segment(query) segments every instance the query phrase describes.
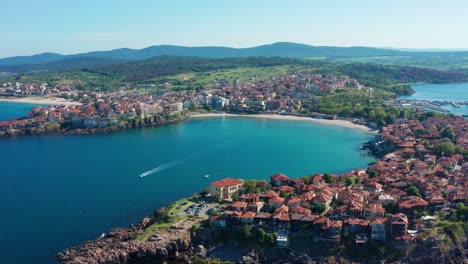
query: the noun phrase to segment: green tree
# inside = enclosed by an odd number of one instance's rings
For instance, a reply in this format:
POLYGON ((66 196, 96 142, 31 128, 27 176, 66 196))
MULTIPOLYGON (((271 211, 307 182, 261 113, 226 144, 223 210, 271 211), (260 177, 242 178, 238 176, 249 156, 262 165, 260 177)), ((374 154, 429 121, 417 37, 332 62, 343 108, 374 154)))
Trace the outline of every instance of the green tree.
POLYGON ((347 186, 351 186, 355 184, 355 178, 353 177, 348 177, 347 179, 346 177, 345 183, 347 186))
POLYGON ((258 192, 257 183, 256 185, 256 180, 245 180, 243 186, 245 194, 246 193, 256 193, 258 192))
POLYGON ((209 192, 207 190, 203 190, 203 191, 199 193, 201 197, 206 197, 206 196, 209 192))
POLYGON ((393 214, 399 213, 398 212, 398 206, 396 202, 397 201, 393 201, 387 204, 383 204, 384 210, 385 208, 386 213, 393 214))
POLYGON ((440 137, 443 138, 448 138, 453 142, 455 138, 455 134, 453 129, 450 127, 446 127, 445 130, 444 128, 440 134, 440 137))
POLYGON ((321 214, 325 212, 327 208, 326 204, 322 203, 317 203, 319 204, 315 204, 311 205, 311 210, 316 213, 319 214, 321 214))
POLYGON ((424 144, 423 144, 425 148, 425 149, 429 149, 430 147, 430 142, 428 141, 424 141, 424 144))
POLYGON ((272 246, 276 245, 276 240, 278 235, 275 231, 274 233, 271 233, 267 234, 267 235, 265 240, 272 246))
POLYGON ((329 183, 333 183, 334 180, 331 174, 330 173, 326 173, 325 172, 324 177, 325 182, 331 184, 329 183))
POLYGON ((210 215, 213 216, 220 216, 221 214, 222 213, 218 210, 213 210, 210 215))
POLYGON ((311 183, 311 177, 309 176, 303 176, 302 179, 303 179, 305 184, 307 184, 307 185, 311 183))
POLYGON ((464 154, 465 152, 464 148, 460 146, 455 146, 454 151, 456 154, 464 154))
POLYGON ((455 153, 455 147, 453 143, 449 142, 445 142, 437 144, 434 147, 434 152, 439 156, 450 156, 455 153))
POLYGON ((391 115, 387 115, 384 120, 386 124, 391 124, 395 123, 395 117, 391 115))
POLYGON ((378 172, 374 171, 368 171, 367 174, 368 174, 370 178, 374 178, 378 176, 378 172))
POLYGON ((421 195, 419 189, 415 186, 411 185, 413 186, 408 187, 406 190, 407 194, 410 196, 416 196, 421 197, 421 195))
POLYGON ((251 226, 249 225, 243 225, 240 230, 240 239, 244 241, 249 241, 252 235, 251 232, 251 226))
POLYGON ((257 231, 257 236, 258 242, 263 243, 265 242, 266 232, 261 228, 260 227, 257 231))
POLYGON ((461 221, 465 222, 468 221, 468 206, 466 206, 462 203, 457 203, 456 208, 456 212, 458 220, 461 221))

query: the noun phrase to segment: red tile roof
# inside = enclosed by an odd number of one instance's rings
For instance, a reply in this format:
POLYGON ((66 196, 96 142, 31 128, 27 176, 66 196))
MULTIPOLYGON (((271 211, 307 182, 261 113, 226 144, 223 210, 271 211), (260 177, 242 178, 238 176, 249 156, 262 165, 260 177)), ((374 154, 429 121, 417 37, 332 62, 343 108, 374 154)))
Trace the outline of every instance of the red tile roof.
POLYGON ((274 174, 276 175, 272 175, 271 178, 272 180, 277 181, 289 181, 289 177, 283 174, 274 174))
POLYGON ((349 225, 353 225, 368 226, 369 224, 369 222, 365 220, 361 219, 351 218, 352 219, 348 219, 348 221, 347 221, 349 225))
POLYGON ((408 219, 406 215, 401 213, 399 213, 394 215, 393 215, 391 219, 393 225, 394 224, 408 224, 408 219))
POLYGON ((284 202, 284 198, 280 197, 277 196, 277 197, 270 198, 268 202, 271 203, 282 203, 284 202))
POLYGON ((255 213, 251 212, 246 212, 240 217, 243 218, 252 218, 252 220, 255 216, 255 213))
POLYGON ((366 211, 369 211, 375 213, 385 213, 385 209, 383 208, 381 204, 368 204, 366 207, 366 211))
POLYGON ((248 204, 246 202, 242 202, 238 201, 239 202, 235 202, 231 204, 231 207, 236 208, 243 208, 247 207, 248 204))
POLYGON ((338 220, 339 221, 334 221, 330 222, 329 227, 332 228, 341 228, 342 226, 342 221, 338 220))
POLYGON ((399 203, 399 207, 408 209, 417 206, 427 206, 428 204, 428 202, 427 202, 421 198, 414 196, 413 196, 399 203))
POLYGON ((259 213, 255 215, 255 218, 262 219, 268 219, 272 216, 270 214, 266 213, 259 213))
POLYGON ((372 220, 371 221, 370 223, 371 225, 382 224, 388 221, 388 218, 376 218, 372 220))
POLYGON ((279 212, 280 213, 275 213, 272 218, 277 219, 281 221, 290 221, 290 219, 287 213, 279 212))
POLYGON ((285 205, 283 205, 279 207, 274 211, 277 212, 288 213, 289 211, 289 207, 285 205))
POLYGON ((226 179, 219 180, 211 183, 211 185, 218 187, 225 187, 234 186, 242 183, 241 181, 236 179, 230 178, 224 178, 226 179))

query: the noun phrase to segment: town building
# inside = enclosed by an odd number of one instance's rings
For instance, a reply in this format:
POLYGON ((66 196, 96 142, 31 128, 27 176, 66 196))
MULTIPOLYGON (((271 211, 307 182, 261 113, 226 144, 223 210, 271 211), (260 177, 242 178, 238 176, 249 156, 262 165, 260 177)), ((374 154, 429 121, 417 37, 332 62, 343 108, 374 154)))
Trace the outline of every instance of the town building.
POLYGON ((211 195, 220 199, 221 200, 228 199, 232 199, 233 194, 238 194, 239 191, 243 183, 239 180, 231 178, 224 178, 226 179, 219 180, 211 183, 210 190, 211 195))

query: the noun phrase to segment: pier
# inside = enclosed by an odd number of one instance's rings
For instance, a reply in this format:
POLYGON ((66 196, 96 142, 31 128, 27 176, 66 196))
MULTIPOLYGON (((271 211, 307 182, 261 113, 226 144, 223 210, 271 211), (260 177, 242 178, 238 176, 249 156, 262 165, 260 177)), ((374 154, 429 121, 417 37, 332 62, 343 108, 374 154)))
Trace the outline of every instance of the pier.
MULTIPOLYGON (((400 99, 396 99, 398 100, 388 101, 386 102, 387 104, 388 105, 401 108, 422 108, 443 113, 449 113, 450 111, 442 107, 445 105, 451 105, 455 108, 461 108, 462 105, 468 105, 468 101, 438 101, 418 100, 414 99, 410 100, 400 99)), ((466 117, 466 115, 463 116, 466 117)))

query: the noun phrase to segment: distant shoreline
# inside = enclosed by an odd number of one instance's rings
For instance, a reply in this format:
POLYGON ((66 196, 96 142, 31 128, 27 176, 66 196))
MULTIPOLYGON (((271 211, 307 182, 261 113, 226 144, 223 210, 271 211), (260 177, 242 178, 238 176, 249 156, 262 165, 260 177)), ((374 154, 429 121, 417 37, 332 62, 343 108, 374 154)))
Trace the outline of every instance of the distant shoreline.
POLYGON ((304 117, 289 115, 265 114, 255 114, 251 115, 243 114, 235 114, 219 113, 221 114, 213 113, 200 113, 198 114, 194 114, 190 115, 190 118, 198 118, 221 117, 239 117, 258 118, 267 119, 282 120, 299 121, 303 121, 319 123, 327 125, 331 125, 354 129, 372 133, 377 133, 377 131, 370 128, 364 125, 355 124, 350 121, 344 120, 334 120, 320 119, 308 117, 304 117))
POLYGON ((37 104, 58 105, 80 105, 82 104, 78 102, 68 101, 64 98, 50 97, 12 97, 0 96, 0 101, 7 102, 25 103, 32 104, 37 104))

